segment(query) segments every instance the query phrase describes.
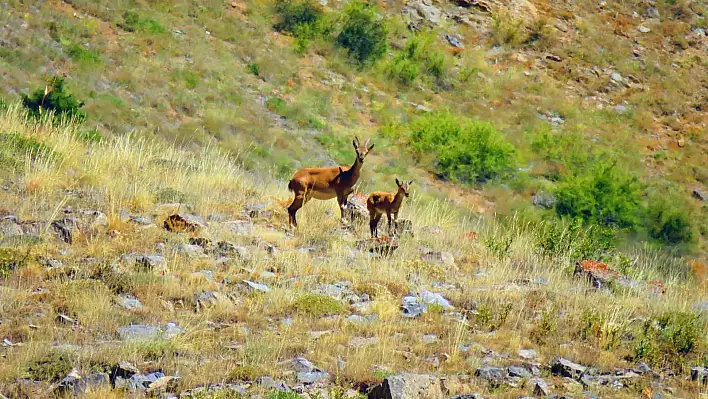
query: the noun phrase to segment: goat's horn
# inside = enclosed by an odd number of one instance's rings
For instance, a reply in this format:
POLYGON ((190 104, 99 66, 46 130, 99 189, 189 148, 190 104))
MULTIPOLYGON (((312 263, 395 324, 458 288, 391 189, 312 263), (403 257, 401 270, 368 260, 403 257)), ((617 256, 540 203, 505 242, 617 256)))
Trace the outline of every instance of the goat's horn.
POLYGON ((368 147, 369 141, 370 143, 370 139, 369 137, 366 141, 364 146, 367 147, 368 147))
POLYGON ((360 140, 358 136, 355 136, 355 140, 357 145, 360 145, 360 140))

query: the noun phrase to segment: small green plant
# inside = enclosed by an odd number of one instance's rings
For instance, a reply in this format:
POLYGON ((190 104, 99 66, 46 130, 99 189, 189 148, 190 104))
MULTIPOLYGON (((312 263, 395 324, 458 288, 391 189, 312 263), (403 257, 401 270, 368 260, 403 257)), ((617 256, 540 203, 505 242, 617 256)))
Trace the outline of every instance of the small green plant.
POLYGON ((522 21, 518 20, 514 20, 508 15, 496 15, 493 20, 494 21, 492 35, 495 45, 502 46, 506 45, 513 46, 519 45, 527 39, 522 21))
POLYGON ((271 97, 265 102, 265 106, 271 111, 282 116, 284 116, 286 112, 288 107, 286 102, 282 99, 277 97, 271 97))
POLYGON ((375 62, 385 54, 387 49, 387 30, 385 22, 377 16, 376 9, 368 3, 360 1, 356 1, 348 4, 343 13, 343 21, 342 28, 335 40, 336 44, 347 50, 351 59, 361 66, 375 62))
POLYGON ((401 51, 390 61, 386 67, 387 75, 391 78, 397 79, 399 83, 407 85, 413 82, 418 77, 421 72, 440 80, 445 74, 446 57, 435 45, 435 36, 431 34, 416 34, 407 44, 405 49, 401 51))
POLYGON ((150 18, 141 18, 138 13, 131 11, 126 11, 122 17, 122 21, 117 24, 122 29, 129 32, 141 31, 156 34, 161 34, 166 33, 166 29, 157 20, 150 18))
POLYGON ((37 359, 29 363, 24 372, 25 377, 37 381, 46 381, 55 382, 65 377, 70 373, 74 366, 74 361, 69 355, 62 353, 54 352, 50 352, 37 359))
POLYGON ((0 279, 5 279, 11 275, 14 271, 25 266, 27 263, 28 254, 23 254, 17 251, 12 249, 0 248, 0 279))
POLYGON ((513 303, 507 303, 503 305, 496 312, 490 305, 482 305, 479 307, 474 315, 474 322, 477 327, 488 329, 493 332, 504 324, 513 307, 513 303))
POLYGON ((75 43, 71 43, 66 47, 66 51, 69 56, 75 61, 82 64, 87 65, 93 65, 101 63, 102 61, 101 55, 96 51, 84 48, 82 45, 75 43))
POLYGON ((495 236, 491 235, 484 238, 484 243, 489 252, 499 259, 502 259, 508 256, 510 252, 511 246, 513 242, 513 237, 509 235, 503 237, 495 236))
POLYGON ((441 177, 466 182, 483 182, 496 178, 502 177, 510 173, 515 159, 516 150, 491 124, 477 120, 459 117, 446 112, 435 112, 418 117, 407 128, 410 132, 408 137, 410 145, 419 159, 433 165, 441 177))
POLYGON ((545 343, 548 338, 553 336, 557 328, 557 319, 556 312, 552 310, 546 310, 541 314, 541 318, 539 322, 531 333, 531 337, 535 342, 540 343, 545 343))
POLYGON ((614 244, 618 230, 611 227, 593 225, 584 227, 582 219, 577 218, 569 221, 552 221, 541 223, 536 230, 537 245, 542 255, 552 257, 566 257, 573 261, 577 261, 589 259, 607 260, 617 252, 614 244))
POLYGON ((48 112, 54 112, 55 115, 61 118, 71 118, 80 121, 86 120, 87 116, 85 112, 80 109, 84 106, 84 102, 76 99, 72 93, 65 91, 64 82, 64 78, 60 76, 54 76, 47 84, 44 88, 39 88, 34 91, 30 95, 22 94, 22 103, 32 117, 39 117, 48 112))
POLYGON ((677 367, 684 365, 689 357, 695 354, 699 355, 705 350, 706 340, 705 323, 697 314, 685 312, 667 312, 657 316, 653 317, 646 321, 642 334, 635 345, 634 353, 637 360, 642 359, 655 365, 677 367))
POLYGON ((304 30, 316 30, 316 27, 321 20, 324 14, 322 8, 313 0, 276 0, 274 9, 279 21, 273 26, 276 30, 293 34, 296 36, 304 34, 304 30))
POLYGON ((90 129, 81 131, 78 135, 81 140, 90 143, 99 143, 103 140, 103 136, 102 135, 98 130, 94 128, 95 129, 90 129))
POLYGON ((247 65, 247 71, 255 76, 259 77, 260 75, 260 68, 259 64, 255 63, 251 63, 247 65))
POLYGON ((13 152, 31 156, 31 157, 35 158, 41 155, 47 155, 54 154, 53 149, 33 138, 11 133, 0 133, 0 141, 4 148, 13 152))
POLYGON ((299 313, 314 317, 322 317, 326 315, 337 314, 343 313, 345 309, 342 303, 328 296, 308 293, 300 296, 295 301, 292 306, 292 309, 299 313))
POLYGON ((652 196, 646 209, 646 215, 643 219, 650 236, 663 244, 670 245, 690 244, 695 242, 697 234, 687 207, 684 200, 676 195, 669 195, 664 194, 652 196))

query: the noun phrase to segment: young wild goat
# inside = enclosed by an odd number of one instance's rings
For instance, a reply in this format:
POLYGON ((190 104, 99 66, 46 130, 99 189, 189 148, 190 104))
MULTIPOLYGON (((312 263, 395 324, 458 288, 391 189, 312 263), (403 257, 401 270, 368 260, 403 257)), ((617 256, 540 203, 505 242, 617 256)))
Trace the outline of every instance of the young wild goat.
POLYGON ((288 208, 290 226, 297 227, 296 213, 302 206, 312 198, 323 200, 328 200, 336 197, 338 201, 342 220, 344 221, 344 207, 347 201, 347 197, 353 192, 353 187, 358 180, 365 157, 374 148, 374 144, 369 145, 369 139, 362 146, 359 139, 355 137, 353 144, 356 154, 356 159, 352 166, 343 166, 324 168, 305 168, 297 171, 289 182, 288 187, 295 195, 292 203, 288 208))
POLYGON ((398 217, 398 213, 404 198, 409 196, 409 187, 412 182, 400 182, 396 178, 396 183, 398 187, 397 193, 375 192, 370 194, 367 200, 367 207, 370 217, 370 230, 373 238, 378 238, 378 225, 383 213, 386 212, 388 221, 388 229, 390 234, 392 227, 392 214, 394 222, 398 217))

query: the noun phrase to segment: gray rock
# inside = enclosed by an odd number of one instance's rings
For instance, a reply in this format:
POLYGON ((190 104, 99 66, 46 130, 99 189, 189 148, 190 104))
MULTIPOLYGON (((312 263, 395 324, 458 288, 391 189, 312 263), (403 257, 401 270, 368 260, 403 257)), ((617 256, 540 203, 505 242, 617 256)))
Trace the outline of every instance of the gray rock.
POLYGON ((556 196, 551 193, 535 193, 531 198, 533 204, 537 207, 545 209, 552 209, 557 202, 556 196))
POLYGON ((650 28, 643 25, 641 25, 637 28, 640 33, 648 33, 652 30, 650 28))
POLYGON ((254 231, 254 227, 253 223, 249 220, 236 220, 223 223, 222 224, 227 231, 233 234, 237 235, 248 236, 252 235, 254 231))
POLYGON ((326 371, 321 370, 314 366, 314 364, 305 358, 299 357, 294 360, 292 365, 297 377, 298 382, 304 384, 312 384, 329 380, 330 376, 326 371))
POLYGON ((62 239, 65 243, 69 244, 73 244, 73 233, 76 229, 77 223, 75 219, 71 218, 63 218, 65 219, 56 220, 51 223, 52 228, 54 233, 62 239))
POLYGON ((428 304, 434 304, 442 307, 446 310, 450 310, 455 308, 441 295, 442 294, 429 292, 429 291, 424 290, 417 296, 410 295, 403 298, 402 302, 403 316, 412 318, 427 312, 428 304))
POLYGON ((643 363, 639 363, 635 369, 636 372, 640 374, 645 374, 652 373, 652 369, 645 363, 641 362, 643 363))
POLYGON ((108 374, 102 373, 94 373, 96 374, 91 374, 83 378, 74 375, 70 375, 61 380, 54 388, 54 392, 60 395, 65 395, 69 394, 75 396, 85 395, 85 394, 104 388, 109 387, 110 383, 108 374))
POLYGON ((425 335, 421 338, 421 342, 425 344, 432 344, 437 342, 438 340, 437 336, 433 334, 427 334, 429 335, 425 335))
POLYGON ((702 201, 708 201, 708 193, 705 192, 698 188, 694 188, 692 192, 693 197, 702 201))
POLYGON ((484 399, 484 398, 481 394, 477 393, 472 393, 470 394, 460 394, 455 396, 449 399, 484 399))
POLYGON ((206 223, 202 217, 191 214, 172 214, 166 218, 163 224, 164 228, 168 231, 177 233, 184 232, 196 232, 206 227, 206 223))
POLYGON ((118 334, 121 340, 126 341, 132 341, 153 340, 159 338, 160 334, 160 330, 156 326, 142 325, 128 325, 130 326, 121 327, 117 329, 118 334))
POLYGON ((520 349, 519 351, 519 355, 522 359, 529 360, 535 359, 537 357, 537 353, 535 350, 531 349, 520 349))
POLYGON ((647 18, 660 18, 660 14, 658 9, 657 8, 653 6, 650 6, 645 10, 644 15, 647 18))
POLYGON ((270 291, 270 288, 264 284, 248 281, 250 280, 244 280, 242 281, 253 290, 259 292, 266 292, 270 291))
POLYGON ((378 343, 378 337, 367 337, 369 338, 361 337, 355 337, 351 339, 350 340, 348 344, 351 347, 356 348, 360 348, 366 346, 373 345, 378 343))
POLYGON ((528 370, 523 367, 515 366, 511 366, 507 368, 507 372, 509 376, 529 379, 533 376, 528 370))
POLYGON ((454 48, 464 49, 465 47, 463 43, 461 42, 461 38, 457 35, 445 34, 445 38, 451 46, 456 47, 454 48))
POLYGON ((130 219, 131 222, 142 226, 149 226, 154 224, 154 221, 152 217, 148 216, 131 216, 130 219))
POLYGON ((239 246, 227 241, 219 241, 217 244, 217 249, 221 254, 228 255, 235 255, 241 261, 245 262, 251 260, 251 254, 248 248, 243 246, 239 246))
POLYGON ((24 234, 23 230, 16 217, 11 215, 3 217, 0 221, 0 233, 4 238, 20 236, 24 234))
POLYGON ((163 337, 166 339, 171 339, 185 332, 185 329, 178 326, 174 323, 172 322, 168 322, 163 330, 163 337))
POLYGON ((542 379, 538 378, 533 381, 533 394, 537 396, 541 396, 545 397, 549 395, 550 395, 550 389, 549 385, 542 379))
POLYGON ((702 384, 708 384, 708 367, 702 367, 699 366, 691 368, 691 380, 693 381, 697 381, 702 384))
POLYGON ((487 366, 478 368, 475 372, 475 376, 489 381, 500 381, 502 380, 507 376, 504 370, 500 368, 487 366))
POLYGON ((435 25, 439 24, 442 15, 442 11, 428 1, 422 0, 414 0, 409 2, 407 6, 404 10, 404 13, 406 13, 414 20, 423 20, 435 25))
POLYGON ((587 369, 586 367, 563 358, 560 357, 553 360, 551 364, 551 371, 555 374, 559 374, 563 376, 575 379, 579 379, 580 377, 587 369))
POLYGON ((613 107, 613 111, 617 114, 622 115, 628 112, 628 108, 624 105, 619 104, 613 107))
POLYGON ((383 383, 369 390, 368 399, 442 399, 446 396, 444 396, 440 380, 435 376, 419 374, 411 374, 405 373, 387 377, 383 383))
POLYGON ((622 83, 624 80, 622 76, 617 72, 615 72, 610 75, 611 80, 617 83, 622 83))
POLYGON ((143 305, 138 299, 124 295, 117 298, 116 303, 120 306, 128 310, 138 310, 143 308, 143 305))
POLYGON ((453 266, 455 262, 453 254, 449 252, 445 251, 429 251, 421 256, 421 259, 427 262, 431 263, 444 264, 448 266, 453 266))
POLYGON ((281 392, 290 392, 291 388, 288 385, 281 381, 275 381, 272 377, 268 376, 263 376, 256 379, 256 383, 263 387, 267 389, 280 391, 281 392))
POLYGON ((360 315, 349 315, 345 320, 350 323, 355 324, 365 324, 369 322, 370 321, 366 318, 360 315))
POLYGON ((182 244, 180 247, 180 251, 190 257, 194 258, 203 257, 205 254, 204 248, 202 246, 189 244, 182 244))
POLYGON ((136 266, 140 269, 149 271, 155 269, 164 267, 167 263, 165 257, 158 255, 136 255, 134 256, 136 266))

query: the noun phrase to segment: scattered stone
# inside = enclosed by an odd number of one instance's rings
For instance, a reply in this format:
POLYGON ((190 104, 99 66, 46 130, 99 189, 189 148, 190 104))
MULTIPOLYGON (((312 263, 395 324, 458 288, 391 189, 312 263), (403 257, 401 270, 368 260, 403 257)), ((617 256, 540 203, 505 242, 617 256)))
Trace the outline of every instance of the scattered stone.
POLYGON ((427 304, 434 304, 443 307, 444 310, 450 310, 455 308, 440 294, 423 290, 418 296, 410 295, 403 298, 402 302, 403 316, 413 318, 427 312, 428 308, 427 304))
POLYGON ((351 347, 356 348, 360 348, 366 346, 377 344, 379 340, 378 337, 367 337, 369 338, 361 337, 352 337, 354 338, 350 339, 348 345, 351 347))
POLYGON ((17 217, 13 215, 3 217, 0 221, 0 235, 6 238, 20 236, 24 234, 22 227, 19 223, 17 217))
POLYGON ((653 6, 649 6, 645 11, 644 16, 647 18, 660 18, 660 14, 658 9, 657 8, 653 6))
POLYGON ((636 372, 640 374, 645 374, 652 373, 652 370, 646 363, 640 362, 635 369, 636 372))
POLYGON ((115 383, 116 378, 128 379, 134 375, 140 373, 139 369, 131 363, 126 361, 121 361, 111 369, 110 380, 115 383))
POLYGON ((427 334, 429 335, 425 335, 421 338, 421 342, 425 344, 431 344, 436 343, 438 339, 436 335, 432 334, 427 334))
POLYGON ((130 219, 131 222, 137 224, 141 226, 150 226, 154 224, 154 221, 152 217, 148 216, 131 216, 130 219))
POLYGON ((136 298, 124 295, 117 298, 116 301, 117 304, 125 309, 130 310, 139 310, 143 308, 143 304, 136 298))
POLYGON ((702 384, 708 384, 708 367, 702 367, 699 366, 691 368, 691 380, 700 382, 702 384))
POLYGON ((478 368, 475 372, 475 376, 489 381, 502 381, 505 377, 505 371, 501 368, 485 366, 478 368))
POLYGON ((577 380, 587 369, 586 367, 563 358, 560 357, 553 360, 551 364, 551 371, 555 374, 559 374, 566 377, 572 378, 577 380))
POLYGON ((372 388, 369 392, 368 399, 442 399, 445 397, 443 393, 441 382, 437 377, 429 375, 404 373, 387 377, 383 383, 372 388))
POLYGON ((57 234, 64 242, 68 244, 72 244, 73 240, 73 233, 76 228, 76 220, 72 218, 66 218, 64 219, 56 220, 51 223, 51 226, 55 234, 57 234))
POLYGON ((205 252, 203 247, 198 245, 186 244, 182 244, 180 247, 180 251, 185 254, 189 257, 193 258, 197 258, 205 256, 205 252))
POLYGON ((546 397, 550 395, 550 388, 548 384, 543 379, 537 378, 533 381, 533 394, 537 396, 539 396, 546 397))
POLYGON ((171 214, 164 222, 164 227, 167 231, 179 233, 184 232, 196 232, 206 227, 206 223, 202 217, 191 214, 186 214, 182 215, 178 214, 171 214))
POLYGON ((276 390, 282 392, 290 392, 291 388, 288 385, 281 381, 275 381, 272 377, 268 376, 263 376, 256 379, 256 383, 265 388, 271 390, 276 390))
POLYGON ((456 47, 454 48, 464 49, 465 47, 461 40, 461 38, 457 35, 447 34, 446 33, 445 38, 451 46, 456 47))
POLYGON ((56 317, 55 321, 59 324, 72 325, 78 324, 78 323, 75 319, 68 316, 64 314, 60 314, 56 317))
POLYGON ((455 262, 453 254, 449 252, 445 251, 429 251, 422 255, 421 259, 427 262, 432 263, 444 264, 448 266, 453 266, 455 262))
POLYGON ((694 188, 692 192, 693 197, 702 201, 708 201, 708 193, 698 188, 694 188))
POLYGON ((624 80, 621 74, 617 72, 613 72, 610 76, 610 79, 615 82, 618 83, 622 83, 624 80))
POLYGON ((297 379, 299 383, 308 384, 312 384, 320 382, 326 382, 330 377, 329 373, 316 368, 312 362, 302 357, 298 357, 293 362, 293 368, 297 375, 297 379))
POLYGON ((135 255, 134 257, 136 266, 140 269, 148 271, 164 267, 166 264, 166 260, 163 256, 157 255, 135 255))
POLYGON ((639 25, 638 28, 637 28, 640 33, 648 33, 652 30, 650 28, 643 25, 639 25))
POLYGON ((537 358, 537 353, 535 350, 531 349, 520 349, 519 352, 519 356, 523 359, 528 360, 532 360, 536 358, 537 358))
POLYGON ((157 327, 145 325, 128 325, 130 326, 121 327, 117 329, 118 335, 122 341, 132 341, 153 340, 158 338, 160 334, 160 331, 157 327))
POLYGON ((165 327, 163 331, 163 337, 166 339, 171 339, 185 332, 185 329, 178 326, 174 323, 172 322, 168 322, 165 327))
POLYGON ((576 266, 574 272, 574 276, 585 277, 596 289, 609 289, 613 283, 626 288, 636 288, 640 285, 628 277, 616 271, 611 269, 604 263, 591 260, 586 260, 581 262, 576 262, 576 266))
POLYGON ((555 205, 558 199, 551 193, 535 193, 531 198, 533 204, 537 207, 545 209, 552 209, 555 205))
POLYGON ((72 373, 63 379, 55 386, 54 391, 56 394, 63 395, 69 394, 75 396, 85 395, 85 394, 104 388, 109 387, 110 383, 108 374, 102 373, 94 373, 82 378, 74 370, 72 373))
POLYGON ((463 394, 457 395, 449 399, 484 399, 484 398, 481 394, 477 393, 472 393, 470 394, 463 394))
POLYGON ((511 366, 507 368, 507 372, 510 377, 515 377, 524 378, 528 379, 532 377, 532 373, 529 372, 526 368, 518 366, 511 366))
POLYGON ((270 291, 270 288, 264 284, 254 282, 247 280, 243 280, 244 283, 253 290, 258 292, 262 292, 264 293, 270 291))
POLYGON ((552 54, 548 54, 544 57, 548 60, 556 62, 561 62, 562 60, 563 59, 559 56, 552 54))
POLYGON ((613 111, 617 114, 622 115, 627 113, 628 111, 628 110, 627 106, 619 104, 613 107, 613 111))
POLYGON ((253 234, 254 230, 254 226, 251 220, 235 220, 233 221, 226 222, 222 224, 228 232, 237 235, 242 235, 249 236, 253 234))

